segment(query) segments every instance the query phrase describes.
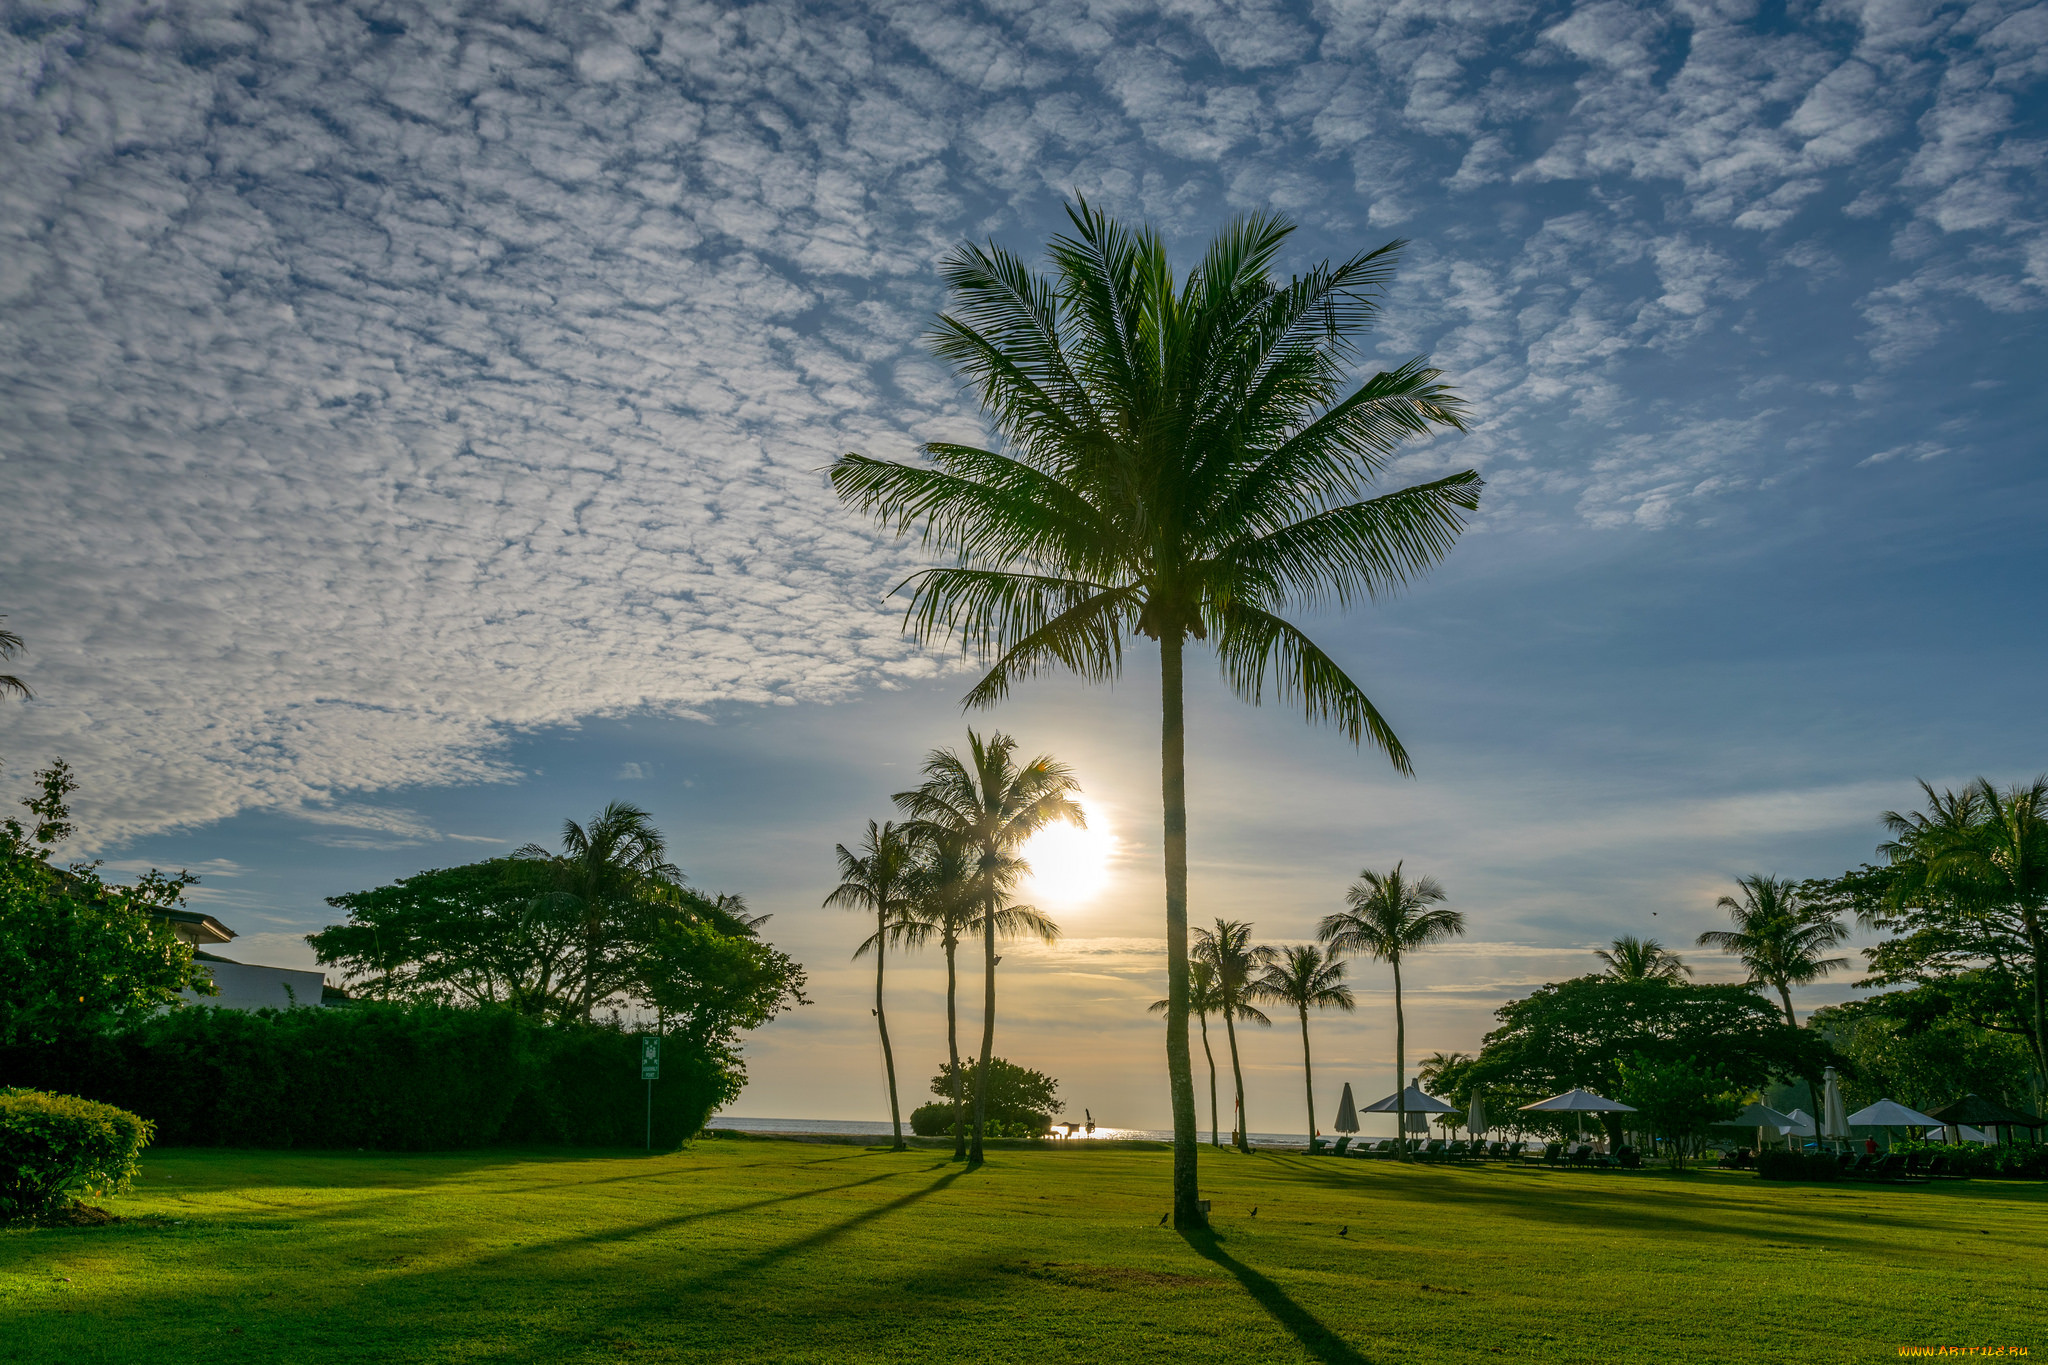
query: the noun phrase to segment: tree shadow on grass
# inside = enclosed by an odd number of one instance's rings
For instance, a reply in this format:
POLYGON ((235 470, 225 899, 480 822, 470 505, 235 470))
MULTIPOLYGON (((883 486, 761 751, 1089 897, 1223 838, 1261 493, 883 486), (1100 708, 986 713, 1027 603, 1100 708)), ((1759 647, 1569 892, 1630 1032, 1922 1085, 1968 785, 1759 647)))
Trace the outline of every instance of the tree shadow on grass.
POLYGON ((1327 1365, 1370 1365, 1369 1361, 1265 1275, 1242 1263, 1222 1248, 1221 1240, 1212 1230, 1183 1230, 1179 1234, 1195 1253, 1228 1272, 1311 1356, 1327 1365))

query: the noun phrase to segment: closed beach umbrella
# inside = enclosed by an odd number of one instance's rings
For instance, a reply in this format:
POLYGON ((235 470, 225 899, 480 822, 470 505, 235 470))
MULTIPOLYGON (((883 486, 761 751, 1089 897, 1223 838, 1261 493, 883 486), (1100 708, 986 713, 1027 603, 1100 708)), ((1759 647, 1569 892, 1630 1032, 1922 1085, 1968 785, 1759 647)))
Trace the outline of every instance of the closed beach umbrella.
POLYGON ((1824 1072, 1823 1118, 1822 1137, 1833 1140, 1847 1139, 1850 1135, 1848 1120, 1836 1069, 1830 1066, 1824 1072))
POLYGON ((1482 1135, 1487 1131, 1486 1113, 1482 1094, 1476 1087, 1471 1099, 1467 1117, 1467 1130, 1475 1136, 1482 1135))
POLYGON ((1348 1082, 1344 1084, 1340 1101, 1333 1124, 1334 1131, 1341 1133, 1357 1133, 1360 1129, 1351 1087, 1348 1082))

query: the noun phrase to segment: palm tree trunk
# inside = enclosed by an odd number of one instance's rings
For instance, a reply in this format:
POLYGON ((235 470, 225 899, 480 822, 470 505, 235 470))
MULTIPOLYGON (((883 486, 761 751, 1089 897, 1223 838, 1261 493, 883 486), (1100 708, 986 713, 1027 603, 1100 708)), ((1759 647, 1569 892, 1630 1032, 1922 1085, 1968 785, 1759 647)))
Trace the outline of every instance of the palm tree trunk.
MULTIPOLYGON (((1809 1089, 1809 1112, 1814 1124, 1817 1150, 1821 1139, 1823 1116, 1820 1107, 1820 1090, 1810 1075, 1803 1078, 1809 1089)), ((1789 1026, 1795 1029, 1799 1027, 1797 1017, 1786 986, 1781 982, 1776 983, 1787 1018, 1789 1026)))
POLYGON ((1183 692, 1183 640, 1177 627, 1171 625, 1160 634, 1162 707, 1162 784, 1168 998, 1166 1047, 1174 1131, 1173 1188, 1173 1224, 1187 1231, 1208 1226, 1199 1204, 1197 1125, 1187 1024, 1189 1012, 1187 818, 1183 692))
POLYGON ((1196 1015, 1200 1025, 1202 1043, 1208 1063, 1212 1115, 1211 1146, 1221 1148, 1218 1116, 1217 1087, 1216 1068, 1206 1029, 1206 1013, 1196 1015))
POLYGON ((884 1055, 892 1122, 893 1150, 906 1150, 907 1146, 903 1139, 893 1055, 884 1012, 884 967, 887 920, 886 912, 878 910, 878 931, 876 939, 876 962, 877 970, 875 1011, 884 1055))
POLYGON ((1311 1151, 1314 1150, 1316 1131, 1314 1112, 1312 1073, 1307 1013, 1305 1007, 1299 1010, 1303 1042, 1305 1087, 1307 1103, 1308 1124, 1307 1131, 1311 1151))
POLYGON ((995 979, 996 915, 998 907, 992 896, 984 908, 985 982, 984 1017, 979 1069, 975 1087, 975 1110, 972 1137, 968 1158, 970 1166, 984 1162, 984 1133, 988 1084, 992 1055, 996 994, 995 979))
POLYGON ((2048 1085, 2048 968, 2043 965, 2048 959, 2048 936, 2044 934, 2038 907, 2031 908, 2021 905, 2020 918, 2030 946, 2035 964, 2031 977, 2033 1037, 2036 1065, 2044 1085, 2048 1085))
POLYGON ((1226 1006, 1224 1015, 1233 1069, 1236 1111, 1234 1127, 1234 1143, 1241 1152, 1249 1152, 1248 1133, 1241 1069, 1234 1030, 1234 1023, 1231 1010, 1226 1006))
POLYGON ((1405 1087, 1405 1023, 1403 1011, 1399 957, 1395 956, 1392 961, 1397 1022, 1396 1043, 1397 1081, 1396 1095, 1397 1133, 1396 1150, 1400 1160, 1409 1161, 1408 1142, 1406 1134, 1405 1087))
POLYGON ((945 946, 947 966, 947 1023, 953 1109, 954 1160, 964 1160, 966 1156, 965 1115, 963 1092, 963 1079, 957 1042, 957 938, 949 938, 945 946))

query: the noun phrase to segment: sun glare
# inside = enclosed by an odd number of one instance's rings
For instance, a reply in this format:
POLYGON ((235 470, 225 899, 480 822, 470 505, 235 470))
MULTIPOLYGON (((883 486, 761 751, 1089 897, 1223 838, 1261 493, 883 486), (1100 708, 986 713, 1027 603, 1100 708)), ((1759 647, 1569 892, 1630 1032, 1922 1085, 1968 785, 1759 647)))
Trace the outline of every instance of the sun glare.
POLYGON ((1085 830, 1060 821, 1043 829, 1025 843, 1022 853, 1032 870, 1022 890, 1031 903, 1045 909, 1076 905, 1093 899, 1106 885, 1116 841, 1101 810, 1083 803, 1088 823, 1085 830))

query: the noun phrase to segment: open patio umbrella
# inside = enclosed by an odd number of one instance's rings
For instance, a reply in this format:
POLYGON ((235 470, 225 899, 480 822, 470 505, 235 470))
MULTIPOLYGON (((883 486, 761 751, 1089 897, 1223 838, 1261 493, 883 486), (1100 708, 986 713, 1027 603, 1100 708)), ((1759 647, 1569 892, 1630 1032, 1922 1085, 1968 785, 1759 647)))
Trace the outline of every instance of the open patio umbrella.
POLYGON ((1749 1103, 1734 1117, 1709 1126, 1751 1129, 1755 1134, 1756 1150, 1762 1151, 1766 1130, 1781 1136, 1794 1121, 1791 1116, 1762 1103, 1749 1103))
POLYGON ((1394 1113, 1405 1108, 1407 1119, 1406 1134, 1427 1134, 1427 1115, 1458 1112, 1455 1107, 1420 1090, 1419 1086, 1411 1083, 1401 1097, 1405 1102, 1397 1105, 1397 1096, 1391 1095, 1361 1109, 1360 1113, 1394 1113))
POLYGON ((1861 1127, 1879 1127, 1886 1129, 1887 1147, 1890 1142, 1890 1129, 1897 1127, 1944 1127, 1940 1120, 1885 1098, 1846 1117, 1849 1125, 1861 1127))
POLYGON ((1360 1129, 1351 1087, 1347 1081, 1344 1086, 1333 1124, 1334 1131, 1347 1134, 1356 1134, 1360 1129))
POLYGON ((2011 1141, 2013 1129, 2021 1127, 2036 1130, 2048 1125, 2039 1117, 2009 1108, 1995 1101, 1984 1098, 1972 1092, 1953 1103, 1931 1112, 1931 1116, 1951 1128, 1966 1124, 1989 1131, 2003 1126, 2005 1141, 2011 1141))
MULTIPOLYGON (((1518 1107, 1523 1111, 1547 1113, 1572 1113, 1582 1115, 1586 1113, 1637 1112, 1635 1107, 1604 1098, 1580 1088, 1574 1088, 1556 1096, 1518 1107)), ((1583 1138, 1583 1119, 1580 1118, 1579 1132, 1583 1138)))

